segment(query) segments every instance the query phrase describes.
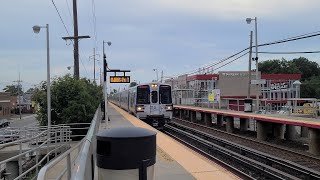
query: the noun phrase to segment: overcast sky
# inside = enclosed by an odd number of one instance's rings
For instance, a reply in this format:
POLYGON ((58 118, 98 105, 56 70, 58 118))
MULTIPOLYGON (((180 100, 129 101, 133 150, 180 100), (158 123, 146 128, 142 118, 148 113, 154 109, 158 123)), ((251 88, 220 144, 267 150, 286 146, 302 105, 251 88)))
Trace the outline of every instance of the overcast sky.
MULTIPOLYGON (((258 43, 260 44, 320 30, 320 0, 184 0, 82 0, 78 0, 78 13, 79 35, 90 35, 92 39, 84 39, 80 41, 80 76, 93 79, 93 61, 88 58, 93 55, 93 47, 97 49, 96 53, 100 54, 99 61, 96 66, 96 74, 98 78, 101 65, 102 45, 103 40, 112 42, 111 47, 105 47, 110 68, 123 69, 131 69, 131 79, 142 82, 148 82, 156 78, 156 74, 152 69, 157 68, 160 74, 163 69, 165 77, 194 70, 204 65, 218 61, 248 47, 250 30, 254 30, 254 24, 248 25, 245 20, 248 17, 258 17, 258 43), (94 24, 96 24, 96 33, 94 33, 94 24), (92 15, 95 8, 95 17, 92 15)), ((26 89, 46 79, 46 36, 44 28, 38 35, 33 33, 32 26, 49 24, 50 38, 51 77, 63 75, 67 73, 73 73, 73 69, 69 70, 66 68, 73 65, 73 44, 65 41, 60 38, 68 35, 51 0, 3 0, 0 7, 1 26, 0 31, 0 89, 18 79, 18 75, 20 71, 24 87, 26 89)), ((259 51, 319 51, 319 37, 260 48, 259 51)), ((73 36, 72 7, 72 0, 54 0, 69 33, 73 36)), ((264 55, 258 56, 261 61, 274 58, 281 58, 292 59, 296 57, 303 56, 320 63, 319 54, 275 55, 264 55)), ((225 70, 247 70, 248 55, 216 71, 225 70)))

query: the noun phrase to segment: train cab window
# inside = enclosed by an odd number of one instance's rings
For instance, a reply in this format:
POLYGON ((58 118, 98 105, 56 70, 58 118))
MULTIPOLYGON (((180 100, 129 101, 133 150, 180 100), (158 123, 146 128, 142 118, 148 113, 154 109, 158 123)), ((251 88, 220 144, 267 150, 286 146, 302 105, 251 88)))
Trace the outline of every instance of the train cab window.
POLYGON ((160 96, 160 100, 161 104, 171 104, 172 102, 171 91, 171 87, 169 86, 165 86, 161 85, 159 90, 160 96))
POLYGON ((151 95, 152 97, 151 96, 152 102, 153 103, 157 103, 158 101, 158 92, 156 91, 152 91, 151 95))
POLYGON ((137 100, 136 100, 137 102, 135 103, 140 104, 150 104, 150 90, 149 86, 138 86, 137 89, 137 100))

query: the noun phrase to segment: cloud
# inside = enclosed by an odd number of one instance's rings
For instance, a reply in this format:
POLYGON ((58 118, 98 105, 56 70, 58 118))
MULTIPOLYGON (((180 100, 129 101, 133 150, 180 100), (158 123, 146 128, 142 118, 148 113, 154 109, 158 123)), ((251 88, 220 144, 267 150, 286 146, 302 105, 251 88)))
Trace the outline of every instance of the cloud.
POLYGON ((319 4, 319 1, 313 0, 304 1, 298 0, 270 0, 266 1, 256 0, 219 0, 215 1, 209 0, 162 0, 160 1, 153 1, 156 6, 162 9, 168 9, 172 11, 172 12, 188 14, 195 16, 202 17, 206 16, 211 18, 227 20, 232 20, 241 18, 249 16, 253 16, 273 18, 280 18, 289 17, 298 13, 296 12, 302 13, 308 11, 319 4))

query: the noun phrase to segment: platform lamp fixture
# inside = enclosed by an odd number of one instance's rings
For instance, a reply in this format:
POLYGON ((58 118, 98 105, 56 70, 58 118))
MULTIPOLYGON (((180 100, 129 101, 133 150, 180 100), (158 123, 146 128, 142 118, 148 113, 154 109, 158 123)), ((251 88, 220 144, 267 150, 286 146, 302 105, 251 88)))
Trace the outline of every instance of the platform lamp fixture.
MULTIPOLYGON (((106 58, 105 49, 105 44, 106 42, 108 46, 111 46, 111 42, 109 41, 107 42, 103 41, 103 62, 104 78, 104 83, 103 87, 104 89, 105 110, 104 109, 105 115, 105 119, 107 126, 108 124, 108 120, 107 103, 107 72, 108 66, 106 58)), ((111 93, 111 88, 110 91, 111 93)))
POLYGON ((258 71, 259 73, 258 66, 258 50, 257 33, 257 17, 253 18, 246 18, 247 25, 248 24, 250 24, 253 19, 255 22, 255 51, 256 57, 251 59, 254 61, 256 61, 256 79, 257 83, 256 88, 257 88, 256 99, 256 111, 259 111, 259 86, 261 86, 259 82, 259 78, 258 71))
POLYGON ((41 28, 46 28, 46 35, 47 53, 47 112, 48 124, 47 126, 49 131, 50 131, 51 123, 51 100, 50 83, 50 63, 49 46, 49 26, 47 23, 46 26, 39 26, 37 25, 33 26, 33 29, 34 33, 38 34, 39 33, 41 28))

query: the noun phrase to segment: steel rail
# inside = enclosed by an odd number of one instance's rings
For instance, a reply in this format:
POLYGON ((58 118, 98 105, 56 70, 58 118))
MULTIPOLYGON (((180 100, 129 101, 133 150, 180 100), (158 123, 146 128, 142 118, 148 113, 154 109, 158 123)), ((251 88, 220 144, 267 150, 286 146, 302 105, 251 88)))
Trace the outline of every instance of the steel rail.
POLYGON ((177 118, 175 117, 174 119, 190 124, 194 125, 208 129, 218 132, 222 133, 239 138, 256 143, 260 144, 274 148, 280 149, 287 152, 296 154, 300 156, 302 156, 316 160, 319 160, 320 162, 320 157, 316 157, 311 155, 305 154, 298 152, 282 147, 277 146, 269 143, 256 140, 251 138, 245 137, 235 134, 231 133, 218 129, 206 126, 201 124, 188 121, 183 119, 177 118))
POLYGON ((239 151, 239 153, 246 154, 247 156, 251 155, 251 159, 253 157, 257 158, 256 161, 259 158, 265 161, 265 164, 270 164, 274 166, 274 165, 282 168, 282 171, 285 171, 293 173, 297 176, 305 178, 307 177, 310 178, 319 179, 320 177, 320 172, 318 172, 312 169, 305 167, 293 162, 276 157, 244 146, 234 143, 224 139, 219 138, 192 128, 182 125, 175 123, 176 126, 180 126, 184 129, 186 129, 198 137, 203 136, 199 138, 203 138, 213 140, 217 143, 221 143, 221 146, 228 146, 230 150, 232 147, 234 152, 239 151))
MULTIPOLYGON (((171 130, 172 130, 170 134, 184 143, 214 159, 220 159, 214 156, 221 155, 232 160, 234 162, 239 163, 236 165, 249 169, 259 172, 259 174, 264 174, 265 177, 268 177, 272 179, 298 179, 288 174, 280 171, 255 160, 250 159, 240 154, 234 152, 224 147, 219 146, 206 140, 200 138, 194 135, 176 128, 168 126, 165 127, 171 130), (202 146, 210 152, 206 152, 203 148, 199 148, 199 146, 202 146), (191 144, 190 142, 191 140, 198 145, 191 144), (185 137, 183 138, 179 137, 179 135, 181 135, 185 137), (171 133, 179 133, 178 135, 171 133), (186 136, 189 140, 185 140, 186 136)), ((255 179, 255 177, 251 176, 253 177, 248 177, 251 179, 255 179)), ((238 171, 242 170, 238 167, 233 167, 235 168, 239 168, 238 171)), ((226 162, 223 163, 226 164, 226 162)))

